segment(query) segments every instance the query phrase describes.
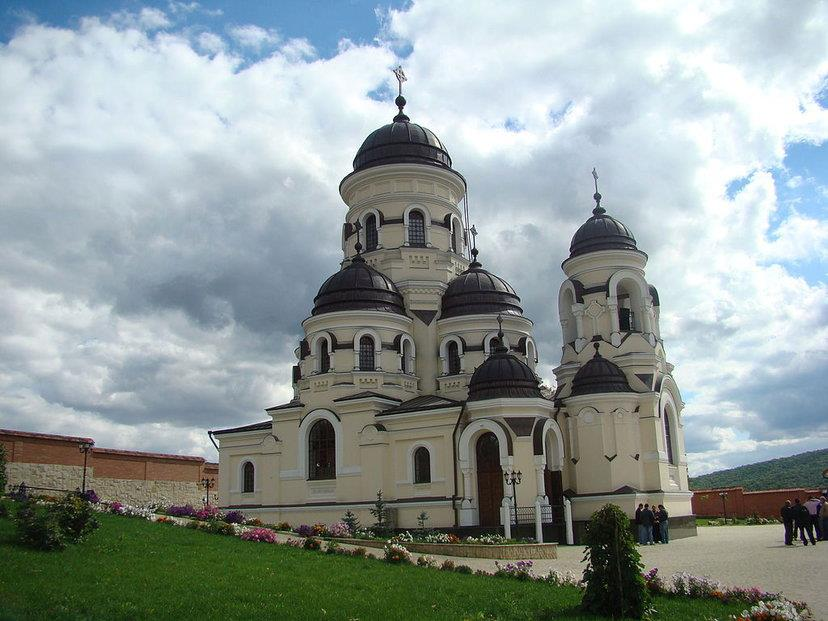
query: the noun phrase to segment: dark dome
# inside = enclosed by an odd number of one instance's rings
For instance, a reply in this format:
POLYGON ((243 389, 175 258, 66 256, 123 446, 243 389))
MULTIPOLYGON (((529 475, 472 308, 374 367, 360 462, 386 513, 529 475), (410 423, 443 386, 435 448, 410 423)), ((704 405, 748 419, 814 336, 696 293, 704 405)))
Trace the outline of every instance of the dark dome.
POLYGON ((625 392, 633 392, 623 371, 612 362, 599 355, 599 343, 594 343, 595 351, 594 357, 585 363, 577 372, 572 382, 571 396, 600 393, 625 392))
POLYGON ((498 398, 538 398, 542 397, 539 386, 539 382, 536 376, 529 366, 510 353, 503 346, 498 346, 493 354, 488 357, 474 372, 469 384, 468 401, 475 401, 498 398))
POLYGON ((366 264, 362 256, 356 255, 350 264, 327 279, 322 285, 314 301, 312 316, 332 312, 352 310, 371 310, 388 312, 405 315, 404 301, 395 284, 386 276, 374 268, 366 264))
POLYGON ((441 318, 445 318, 475 314, 499 313, 515 315, 522 315, 522 309, 519 305, 520 299, 507 281, 483 269, 481 264, 476 260, 477 252, 473 249, 474 259, 468 269, 453 279, 449 284, 442 297, 441 304, 441 318))
POLYGON ((402 112, 402 108, 405 104, 405 99, 400 96, 395 100, 401 112, 393 118, 393 122, 374 131, 365 140, 355 156, 353 163, 354 172, 375 166, 400 163, 412 163, 432 165, 450 169, 452 161, 445 147, 436 135, 430 130, 410 121, 409 117, 402 112))
POLYGON ((608 215, 600 205, 600 195, 596 193, 598 204, 593 211, 593 215, 578 229, 572 239, 570 247, 570 258, 595 251, 612 249, 637 250, 636 241, 632 233, 623 223, 608 215))

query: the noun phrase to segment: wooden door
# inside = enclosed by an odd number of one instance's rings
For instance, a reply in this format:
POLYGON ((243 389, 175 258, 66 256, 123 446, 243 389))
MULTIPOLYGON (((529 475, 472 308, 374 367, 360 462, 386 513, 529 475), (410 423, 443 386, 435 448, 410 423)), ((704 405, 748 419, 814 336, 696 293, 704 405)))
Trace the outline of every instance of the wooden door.
POLYGON ((478 439, 476 446, 477 478, 479 514, 479 526, 500 526, 500 510, 503 497, 503 474, 500 464, 500 457, 497 437, 491 432, 487 432, 478 439))

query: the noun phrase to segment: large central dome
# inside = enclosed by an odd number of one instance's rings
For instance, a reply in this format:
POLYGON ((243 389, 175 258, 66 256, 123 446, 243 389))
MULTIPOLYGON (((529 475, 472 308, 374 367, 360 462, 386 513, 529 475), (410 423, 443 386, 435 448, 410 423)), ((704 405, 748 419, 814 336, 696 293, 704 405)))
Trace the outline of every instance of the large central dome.
POLYGON ((451 158, 439 138, 430 130, 410 121, 409 117, 401 111, 407 101, 400 95, 395 101, 400 110, 391 123, 372 132, 365 140, 354 158, 353 167, 355 172, 372 167, 389 164, 406 163, 424 164, 450 169, 452 164, 451 158))

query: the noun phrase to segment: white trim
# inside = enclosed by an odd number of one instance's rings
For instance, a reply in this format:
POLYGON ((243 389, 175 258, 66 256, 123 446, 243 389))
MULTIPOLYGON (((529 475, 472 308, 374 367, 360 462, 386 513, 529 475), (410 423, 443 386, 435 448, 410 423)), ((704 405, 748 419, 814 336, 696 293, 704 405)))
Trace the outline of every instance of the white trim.
POLYGON ((678 434, 679 427, 678 422, 678 410, 670 390, 663 390, 660 397, 659 404, 659 413, 661 420, 661 432, 668 464, 675 467, 679 466, 682 456, 678 434), (671 428, 671 446, 673 457, 673 463, 669 459, 670 452, 668 448, 665 422, 669 420, 671 428))
POLYGON ((381 354, 382 342, 380 336, 375 330, 368 328, 363 328, 355 333, 353 341, 354 371, 362 371, 359 366, 360 348, 360 341, 363 336, 369 336, 373 338, 375 358, 373 370, 366 370, 366 372, 375 372, 382 371, 381 364, 381 354))
POLYGON ((326 331, 321 331, 316 333, 312 336, 310 348, 311 352, 311 357, 313 361, 313 374, 321 374, 321 358, 319 354, 320 345, 318 341, 323 340, 327 341, 329 361, 329 372, 334 371, 333 360, 333 354, 332 339, 330 333, 326 331))
POLYGON ((463 232, 464 232, 462 222, 458 216, 452 214, 450 221, 449 236, 450 236, 449 247, 449 251, 462 256, 464 255, 465 248, 465 244, 463 232), (452 239, 454 239, 456 244, 456 251, 451 250, 452 239))
POLYGON ((526 340, 526 353, 525 357, 527 365, 534 371, 538 360, 538 356, 537 347, 533 337, 527 335, 526 340), (530 344, 532 351, 532 356, 529 355, 530 344))
POLYGON ((544 461, 544 465, 550 465, 552 470, 563 470, 564 460, 564 445, 562 432, 558 424, 553 418, 545 420, 541 434, 544 461), (547 436, 550 431, 554 434, 555 443, 557 447, 558 459, 555 463, 550 463, 547 447, 547 436))
POLYGON ((424 223, 425 243, 426 247, 431 247, 431 213, 425 205, 418 203, 411 203, 405 210, 403 215, 404 227, 404 247, 418 247, 416 246, 411 246, 409 239, 409 215, 412 210, 420 211, 424 219, 424 223))
MULTIPOLYGON (((340 421, 332 411, 324 409, 316 409, 305 416, 298 428, 298 434, 297 467, 295 471, 297 478, 308 480, 308 446, 310 430, 315 422, 324 419, 332 424, 335 434, 335 468, 337 478, 343 473, 343 429, 340 421)), ((294 478, 286 474, 294 475, 292 471, 282 471, 281 478, 294 478)))
POLYGON ((502 426, 490 419, 478 419, 467 426, 462 433, 458 441, 458 460, 462 467, 471 467, 470 454, 471 456, 471 445, 481 435, 486 432, 490 431, 494 433, 498 440, 501 466, 511 468, 514 459, 508 454, 508 439, 502 426))
POLYGON ((416 375, 416 345, 413 338, 408 334, 402 332, 400 340, 400 351, 398 352, 399 360, 399 371, 407 375, 416 375), (410 343, 411 347, 411 370, 407 371, 405 368, 405 364, 404 355, 406 342, 410 343))
POLYGON ((236 490, 230 490, 231 493, 246 494, 254 494, 259 491, 257 484, 257 470, 258 470, 255 457, 251 456, 246 456, 241 459, 238 468, 238 475, 237 480, 238 486, 236 490), (251 463, 254 469, 253 486, 252 492, 244 492, 244 465, 247 463, 251 463))
POLYGON ((426 441, 416 441, 409 447, 407 460, 408 466, 408 479, 407 483, 411 484, 415 484, 415 473, 414 454, 418 448, 424 448, 428 451, 429 455, 430 476, 427 484, 434 483, 436 471, 434 456, 435 458, 436 452, 432 444, 426 441))
POLYGON ((441 341, 439 349, 442 366, 442 375, 449 375, 449 365, 447 348, 449 343, 453 341, 457 343, 458 347, 458 353, 460 360, 460 374, 464 374, 465 370, 464 358, 465 354, 463 344, 463 340, 457 335, 447 335, 441 341))
POLYGON ((362 227, 360 234, 360 241, 363 245, 363 253, 368 251, 366 222, 368 215, 374 215, 375 217, 377 232, 377 249, 382 248, 382 227, 381 223, 382 219, 378 210, 373 208, 368 208, 358 219, 358 220, 362 227))
MULTIPOLYGON (((364 501, 360 503, 336 504, 328 504, 310 503, 295 507, 243 507, 239 509, 246 513, 277 512, 294 512, 328 510, 344 511, 350 509, 368 509, 373 507, 374 501, 364 501)), ((400 503, 393 501, 386 501, 388 506, 399 508, 423 506, 451 506, 451 500, 423 500, 421 501, 400 503)), ((226 509, 229 505, 223 505, 226 509)))

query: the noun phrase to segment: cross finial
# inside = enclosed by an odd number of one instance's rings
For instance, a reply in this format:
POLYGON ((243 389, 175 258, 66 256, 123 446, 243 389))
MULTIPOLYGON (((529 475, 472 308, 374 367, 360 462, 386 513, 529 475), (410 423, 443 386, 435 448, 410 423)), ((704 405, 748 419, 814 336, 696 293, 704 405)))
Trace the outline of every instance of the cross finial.
POLYGON ((469 230, 472 237, 472 247, 471 252, 472 258, 472 262, 469 267, 472 268, 476 268, 481 267, 481 264, 477 261, 477 257, 479 253, 478 249, 476 247, 476 239, 478 232, 473 224, 469 230))
POLYGON ((598 215, 605 213, 605 211, 600 204, 602 197, 598 190, 598 176, 595 166, 592 171, 592 175, 594 179, 595 189, 595 193, 593 197, 596 202, 596 206, 593 211, 593 214, 598 215))
POLYGON ((472 244, 473 248, 476 248, 476 238, 478 234, 478 232, 476 229, 475 225, 472 225, 470 232, 472 236, 473 240, 472 244))
POLYGON ((364 260, 361 256, 362 246, 359 233, 363 228, 362 224, 358 221, 354 223, 354 229, 357 235, 357 240, 355 244, 355 250, 356 254, 352 261, 359 262, 364 262, 364 260))
POLYGON ((398 95, 401 96, 402 94, 402 83, 408 80, 405 74, 401 65, 398 65, 398 67, 392 70, 398 82, 398 95))

